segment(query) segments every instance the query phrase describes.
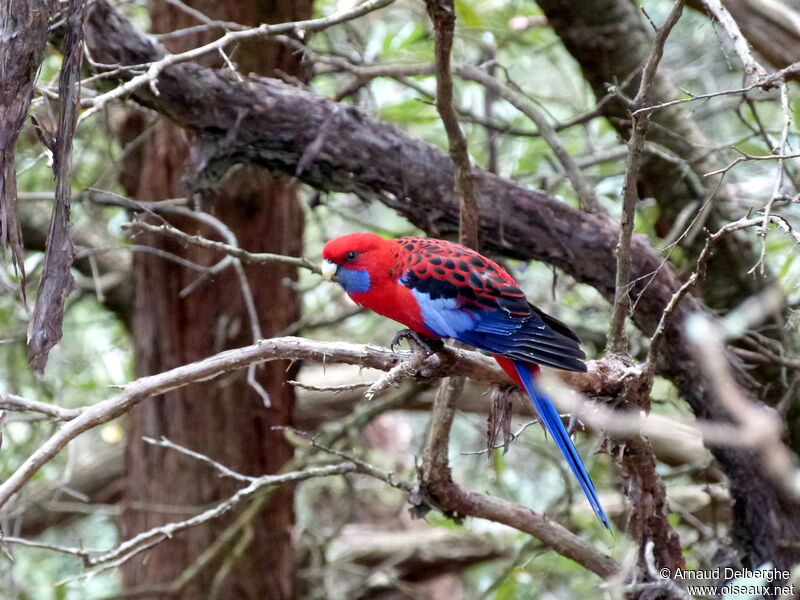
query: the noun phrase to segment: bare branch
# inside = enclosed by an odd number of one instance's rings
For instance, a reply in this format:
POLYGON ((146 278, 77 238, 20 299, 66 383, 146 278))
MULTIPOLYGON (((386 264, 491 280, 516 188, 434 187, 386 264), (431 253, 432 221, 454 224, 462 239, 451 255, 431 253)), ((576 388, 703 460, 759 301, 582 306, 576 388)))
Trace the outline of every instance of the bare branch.
POLYGON ((435 505, 446 515, 459 520, 466 516, 474 516, 503 523, 532 535, 563 555, 574 560, 602 577, 607 577, 619 570, 619 566, 614 560, 600 552, 558 524, 524 507, 502 499, 486 496, 465 490, 452 481, 447 456, 450 429, 455 410, 455 396, 461 391, 458 382, 445 379, 441 382, 432 413, 420 474, 420 489, 424 498, 435 505))
POLYGON ((567 151, 558 136, 555 128, 541 112, 529 101, 494 77, 471 65, 464 64, 455 66, 456 73, 463 78, 479 83, 495 93, 529 118, 536 124, 538 133, 547 143, 564 169, 566 175, 576 192, 582 209, 592 212, 605 212, 598 200, 594 190, 582 174, 576 160, 567 151))
POLYGON ((657 68, 662 56, 667 37, 680 17, 683 9, 683 0, 678 0, 655 38, 652 49, 644 68, 639 89, 633 101, 633 109, 631 136, 628 142, 629 149, 623 188, 623 203, 619 239, 616 249, 617 266, 614 301, 608 343, 608 350, 620 354, 627 352, 627 339, 624 330, 630 308, 631 244, 636 208, 639 199, 637 187, 641 159, 644 148, 649 121, 649 113, 636 114, 634 110, 647 106, 655 84, 657 68))
POLYGON ((763 464, 775 482, 782 486, 790 497, 800 498, 800 471, 794 468, 791 453, 781 440, 783 431, 783 423, 772 407, 754 405, 745 398, 732 376, 729 366, 724 357, 724 344, 721 330, 703 315, 698 314, 690 317, 687 328, 700 358, 711 377, 714 386, 713 391, 718 400, 725 405, 740 429, 739 437, 755 447, 760 451, 763 464))
MULTIPOLYGON (((197 515, 185 520, 156 527, 138 534, 111 550, 92 555, 85 562, 90 566, 106 564, 123 557, 127 560, 139 552, 151 547, 153 543, 169 538, 181 531, 205 523, 226 513, 243 501, 253 496, 262 489, 313 478, 333 476, 356 471, 359 467, 352 463, 342 463, 334 465, 317 467, 307 467, 302 470, 273 475, 267 475, 252 479, 250 484, 238 491, 228 499, 197 515)), ((95 573, 86 573, 83 577, 95 573)), ((116 561, 113 566, 119 566, 116 561)))
MULTIPOLYGON (((135 221, 125 227, 130 230, 140 230, 169 236, 195 246, 217 250, 236 258, 245 263, 255 264, 260 263, 279 263, 306 269, 320 275, 319 267, 307 259, 270 253, 253 253, 231 245, 213 240, 197 235, 188 234, 167 223, 155 225, 142 221, 135 221)), ((169 212, 168 208, 161 212, 169 212)))
POLYGON ((15 146, 27 114, 34 88, 37 71, 44 56, 48 35, 48 22, 53 8, 43 1, 33 2, 26 0, 10 0, 0 4, 0 28, 3 32, 3 42, 0 46, 0 71, 4 74, 0 80, 0 249, 10 248, 13 267, 21 278, 20 292, 24 302, 26 277, 24 270, 22 236, 16 214, 17 190, 15 156, 15 146))
POLYGON ((752 161, 777 161, 780 163, 788 159, 800 158, 800 153, 784 154, 752 155, 752 154, 740 152, 742 154, 726 166, 717 170, 709 172, 704 174, 705 177, 709 177, 720 174, 724 174, 738 164, 743 162, 752 161))
MULTIPOLYGON (((706 242, 696 262, 695 270, 674 294, 662 313, 656 330, 651 338, 647 361, 650 369, 654 368, 660 346, 668 323, 681 300, 703 280, 708 262, 716 244, 722 237, 730 233, 759 225, 764 226, 764 218, 743 218, 727 224, 717 231, 708 235, 706 242)), ((786 220, 776 215, 765 215, 767 222, 774 223, 787 234, 793 237, 796 243, 800 245, 800 231, 795 231, 786 220)))
POLYGON ((754 57, 750 49, 748 42, 742 34, 736 22, 723 4, 721 0, 702 0, 703 4, 716 21, 721 25, 734 44, 734 48, 743 64, 746 76, 750 78, 756 78, 760 79, 766 77, 766 71, 754 57))
POLYGON ((764 89, 769 89, 776 86, 780 82, 786 82, 796 77, 800 71, 800 60, 790 65, 773 73, 767 75, 758 82, 758 86, 764 89))
POLYGON ((78 116, 78 107, 80 95, 80 72, 83 54, 83 42, 84 0, 70 0, 66 6, 66 40, 58 87, 58 124, 50 149, 53 155, 53 167, 56 177, 56 201, 52 212, 46 246, 42 277, 40 281, 36 302, 28 328, 27 347, 28 360, 37 376, 42 379, 50 350, 61 340, 66 298, 75 288, 75 281, 70 271, 74 256, 74 248, 69 232, 73 138, 78 116))
POLYGON ((420 493, 424 500, 434 505, 445 514, 458 522, 466 516, 480 517, 508 525, 536 537, 560 554, 573 560, 602 577, 608 577, 620 570, 620 566, 613 559, 603 554, 562 526, 527 508, 509 501, 465 490, 452 480, 448 460, 449 434, 455 410, 455 400, 461 389, 461 379, 442 379, 435 401, 420 471, 420 493))
POLYGON ((453 85, 451 69, 451 53, 456 22, 455 4, 453 0, 426 0, 427 10, 435 29, 435 63, 437 90, 436 97, 436 106, 448 137, 450 154, 455 168, 455 195, 458 199, 460 208, 460 226, 459 241, 467 247, 479 249, 480 213, 472 181, 471 166, 466 139, 460 127, 453 99, 453 85))
POLYGON ((186 456, 193 458, 210 466, 219 472, 221 476, 248 483, 255 481, 256 477, 244 475, 233 470, 203 454, 196 452, 185 447, 174 443, 163 436, 158 440, 147 437, 142 438, 145 442, 149 444, 174 450, 186 456))
POLYGON ((378 468, 351 454, 327 446, 317 441, 316 437, 308 433, 289 427, 276 426, 272 429, 285 430, 290 431, 301 436, 309 442, 313 448, 321 450, 321 451, 343 459, 357 466, 359 473, 368 475, 402 491, 411 492, 413 488, 412 484, 397 478, 394 473, 378 468))
MULTIPOLYGON (((64 424, 27 459, 0 487, 0 508, 40 469, 73 439, 85 431, 118 417, 146 398, 193 383, 214 378, 226 373, 265 361, 287 359, 307 359, 322 362, 341 362, 388 370, 408 360, 417 360, 414 354, 407 352, 395 352, 375 346, 314 341, 291 337, 263 340, 250 346, 222 352, 208 358, 155 375, 141 378, 126 385, 121 393, 109 399, 81 408, 79 414, 64 424)), ((430 356, 419 364, 418 373, 423 377, 437 377, 445 375, 461 375, 488 382, 509 381, 491 359, 478 353, 452 348, 446 349, 430 356)), ((591 372, 586 382, 591 386, 597 384, 597 369, 593 377, 591 372)))
POLYGON ((79 547, 70 547, 53 544, 11 536, 4 536, 2 541, 9 543, 34 548, 44 549, 59 553, 80 557, 85 560, 94 550, 79 547))
POLYGON ((32 412, 41 414, 55 419, 61 421, 67 421, 73 419, 79 415, 83 409, 77 408, 70 409, 61 407, 53 404, 34 400, 29 400, 13 394, 8 394, 4 396, 0 395, 0 409, 18 412, 32 412))

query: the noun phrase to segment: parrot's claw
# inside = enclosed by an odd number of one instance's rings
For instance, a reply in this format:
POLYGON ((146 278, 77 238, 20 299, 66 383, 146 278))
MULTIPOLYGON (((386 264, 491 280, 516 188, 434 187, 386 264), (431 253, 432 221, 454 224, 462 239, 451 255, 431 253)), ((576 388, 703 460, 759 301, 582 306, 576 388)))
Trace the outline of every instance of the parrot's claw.
POLYGON ((408 340, 410 344, 412 340, 426 352, 429 356, 443 349, 444 345, 443 341, 439 339, 426 338, 414 331, 409 329, 403 329, 396 333, 390 345, 390 349, 394 351, 396 346, 403 340, 408 340))

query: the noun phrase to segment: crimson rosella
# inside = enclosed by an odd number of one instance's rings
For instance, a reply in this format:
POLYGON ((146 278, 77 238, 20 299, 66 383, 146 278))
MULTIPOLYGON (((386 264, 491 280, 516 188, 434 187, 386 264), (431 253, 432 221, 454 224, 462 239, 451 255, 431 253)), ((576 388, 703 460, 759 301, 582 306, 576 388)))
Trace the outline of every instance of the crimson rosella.
POLYGON ((451 338, 490 353, 513 381, 527 392, 542 422, 565 457, 600 521, 609 529, 609 524, 591 480, 552 401, 535 383, 540 365, 573 371, 586 371, 578 336, 564 324, 531 304, 512 277, 500 266, 467 247, 443 240, 411 237, 392 240, 368 233, 356 233, 335 238, 324 246, 322 272, 326 279, 337 281, 356 304, 403 324, 416 334, 429 339, 451 338))

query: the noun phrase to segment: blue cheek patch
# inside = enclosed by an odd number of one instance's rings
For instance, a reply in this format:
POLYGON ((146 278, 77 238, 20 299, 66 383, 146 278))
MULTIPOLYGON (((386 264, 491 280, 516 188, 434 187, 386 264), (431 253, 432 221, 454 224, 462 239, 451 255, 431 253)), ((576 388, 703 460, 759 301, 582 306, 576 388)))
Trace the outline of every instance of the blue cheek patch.
POLYGON ((369 273, 365 270, 348 269, 340 266, 337 273, 337 280, 347 293, 359 293, 368 291, 370 288, 370 278, 369 273))

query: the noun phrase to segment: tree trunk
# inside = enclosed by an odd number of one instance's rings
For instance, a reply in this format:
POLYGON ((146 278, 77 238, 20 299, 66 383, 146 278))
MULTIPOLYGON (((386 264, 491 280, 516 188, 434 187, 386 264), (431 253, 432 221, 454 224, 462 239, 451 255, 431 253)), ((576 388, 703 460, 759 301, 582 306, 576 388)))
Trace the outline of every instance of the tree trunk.
MULTIPOLYGON (((165 437, 250 476, 277 472, 291 456, 291 448, 272 426, 290 424, 295 394, 285 381, 292 376, 287 362, 275 362, 259 368, 256 379, 270 395, 270 409, 247 383, 245 372, 171 392, 140 405, 131 415, 127 451, 127 506, 121 521, 124 537, 182 517, 160 507, 207 507, 231 495, 240 486, 220 478, 214 470, 177 452, 143 443, 142 437, 165 437)), ((133 323, 137 377, 161 371, 252 342, 251 325, 238 279, 232 267, 204 280, 183 298, 180 291, 204 275, 158 256, 138 252, 134 259, 135 315, 133 323)), ((292 490, 286 486, 273 494, 265 507, 172 598, 285 599, 294 597, 294 562, 290 536, 293 523, 292 490)), ((231 171, 219 189, 203 195, 204 207, 235 233, 240 246, 251 251, 299 255, 302 248, 302 211, 291 183, 252 166, 231 171)), ((126 164, 122 179, 130 194, 143 201, 157 201, 186 195, 188 166, 192 142, 181 128, 159 120, 126 164)), ((239 515, 235 512, 206 526, 192 529, 126 563, 123 573, 126 588, 162 589, 185 573, 239 515)), ((299 318, 299 295, 284 281, 297 278, 295 268, 271 265, 245 268, 264 337, 270 337, 299 318)), ((201 0, 189 4, 212 17, 248 24, 304 19, 311 16, 311 0, 244 0, 230 4, 201 0)), ((230 57, 244 72, 273 73, 277 70, 299 75, 299 64, 289 51, 274 43, 256 42, 231 49, 230 57)), ((159 236, 147 235, 136 240, 205 266, 215 264, 221 257, 206 250, 188 248, 159 236)), ((153 30, 162 32, 198 24, 190 16, 166 2, 155 2, 151 11, 153 30)), ((217 239, 219 235, 191 218, 169 218, 176 227, 217 239)), ((176 52, 208 41, 212 34, 182 37, 169 49, 176 52)), ((138 115, 128 119, 121 137, 129 139, 143 130, 144 118, 138 115)), ((151 597, 168 597, 165 592, 151 597)))

